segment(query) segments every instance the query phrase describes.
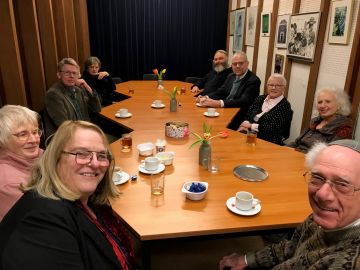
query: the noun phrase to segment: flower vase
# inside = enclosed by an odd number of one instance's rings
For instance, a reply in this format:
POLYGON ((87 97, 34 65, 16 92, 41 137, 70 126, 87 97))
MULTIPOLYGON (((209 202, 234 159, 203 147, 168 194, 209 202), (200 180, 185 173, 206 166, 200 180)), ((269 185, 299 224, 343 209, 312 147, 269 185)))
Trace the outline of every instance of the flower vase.
POLYGON ((163 80, 159 79, 158 78, 157 85, 157 89, 162 90, 164 89, 163 82, 163 80))
POLYGON ((177 100, 175 98, 171 98, 170 101, 170 112, 176 112, 177 110, 177 100))
POLYGON ((200 165, 206 168, 208 167, 208 162, 210 161, 211 157, 211 147, 209 142, 202 142, 199 148, 199 165, 200 165))

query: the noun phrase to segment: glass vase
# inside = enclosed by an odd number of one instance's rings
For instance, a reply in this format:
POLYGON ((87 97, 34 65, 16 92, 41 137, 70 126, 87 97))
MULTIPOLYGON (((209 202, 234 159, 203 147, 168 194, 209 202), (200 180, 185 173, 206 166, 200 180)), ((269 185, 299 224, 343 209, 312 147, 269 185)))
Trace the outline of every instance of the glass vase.
POLYGON ((202 142, 199 148, 199 165, 204 167, 207 168, 208 166, 209 161, 211 160, 211 146, 209 142, 202 142))
POLYGON ((163 82, 163 80, 159 79, 157 81, 157 89, 162 90, 164 89, 163 82))
POLYGON ((170 112, 176 112, 177 110, 177 100, 175 98, 171 98, 170 101, 170 112))

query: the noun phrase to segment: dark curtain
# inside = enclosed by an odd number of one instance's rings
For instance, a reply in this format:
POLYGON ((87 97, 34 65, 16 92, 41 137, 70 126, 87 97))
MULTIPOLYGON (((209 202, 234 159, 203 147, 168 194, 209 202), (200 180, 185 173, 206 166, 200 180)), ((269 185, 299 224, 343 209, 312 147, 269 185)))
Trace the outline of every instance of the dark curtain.
POLYGON ((218 49, 226 49, 227 18, 228 0, 87 0, 89 24, 91 54, 99 57, 104 68, 114 76, 119 76, 126 80, 141 79, 143 73, 152 73, 153 68, 161 69, 166 68, 166 79, 184 80, 186 76, 202 76, 210 70, 214 53, 218 49))

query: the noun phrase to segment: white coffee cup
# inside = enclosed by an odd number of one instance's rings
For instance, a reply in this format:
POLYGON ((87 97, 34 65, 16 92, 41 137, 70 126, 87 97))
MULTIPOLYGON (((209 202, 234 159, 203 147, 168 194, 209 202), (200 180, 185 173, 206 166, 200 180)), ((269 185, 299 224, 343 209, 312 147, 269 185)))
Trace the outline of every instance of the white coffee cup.
POLYGON ((124 108, 120 108, 122 109, 119 109, 118 114, 119 112, 120 117, 127 117, 128 115, 128 109, 124 108))
POLYGON ((116 166, 115 166, 113 174, 113 179, 116 183, 117 182, 121 181, 123 176, 122 173, 122 169, 120 167, 116 166))
POLYGON ((155 107, 161 107, 162 103, 162 101, 160 100, 155 100, 153 103, 155 107))
POLYGON ((255 206, 261 202, 258 199, 254 198, 253 194, 252 194, 249 192, 244 191, 240 191, 236 193, 236 197, 235 206, 240 210, 246 211, 250 210, 255 206))
POLYGON ((209 115, 207 116, 214 116, 216 111, 216 109, 214 108, 208 108, 207 114, 209 115))
POLYGON ((145 170, 150 171, 156 171, 158 168, 160 163, 160 159, 156 157, 148 157, 142 162, 144 162, 144 166, 145 170))

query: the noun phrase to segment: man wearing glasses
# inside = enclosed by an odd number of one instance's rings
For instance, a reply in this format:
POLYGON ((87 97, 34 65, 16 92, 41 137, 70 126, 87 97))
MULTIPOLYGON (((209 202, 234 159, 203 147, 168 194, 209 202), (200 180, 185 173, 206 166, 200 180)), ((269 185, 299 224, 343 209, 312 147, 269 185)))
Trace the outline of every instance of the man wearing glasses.
POLYGON ((278 269, 360 269, 360 165, 360 142, 352 140, 338 140, 327 145, 323 143, 316 144, 306 155, 306 162, 310 170, 304 174, 305 179, 308 184, 309 201, 313 212, 295 231, 290 240, 283 241, 278 244, 274 244, 254 253, 250 252, 245 255, 232 254, 223 258, 220 262, 220 269, 226 269, 230 267, 233 270, 257 268, 278 269))
POLYGON ((75 60, 71 58, 63 58, 58 64, 58 71, 57 73, 58 81, 50 87, 45 96, 45 123, 46 137, 50 137, 65 120, 81 120, 90 121, 90 117, 91 113, 99 112, 101 109, 101 104, 97 93, 82 79, 80 79, 80 70, 79 66, 75 60))

